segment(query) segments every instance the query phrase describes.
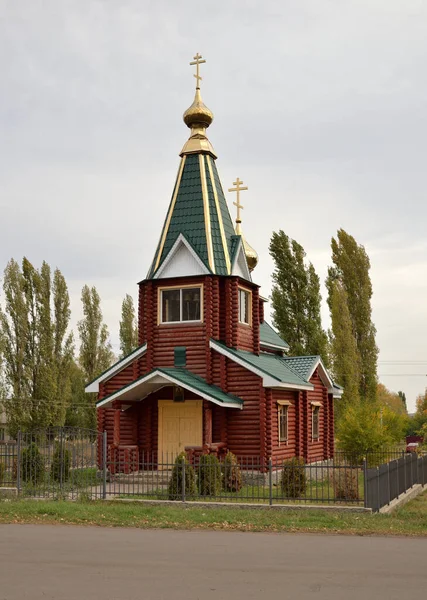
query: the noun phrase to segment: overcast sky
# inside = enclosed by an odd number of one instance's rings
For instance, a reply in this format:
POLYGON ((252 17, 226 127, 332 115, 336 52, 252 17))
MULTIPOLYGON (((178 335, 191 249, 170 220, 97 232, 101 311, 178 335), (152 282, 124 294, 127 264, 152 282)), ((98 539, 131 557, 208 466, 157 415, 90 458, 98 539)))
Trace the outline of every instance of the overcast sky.
MULTIPOLYGON (((410 410, 427 384, 427 205, 426 201, 427 3, 423 0, 229 0, 220 2, 123 0, 0 0, 0 270, 12 256, 20 261, 24 254, 38 267, 43 259, 62 270, 70 288, 74 325, 81 316, 80 291, 84 283, 98 287, 115 352, 118 348, 118 327, 122 297, 129 292, 136 298, 137 282, 146 276, 172 193, 180 151, 189 134, 181 115, 193 100, 194 80, 189 62, 197 51, 204 55, 202 95, 216 117, 208 135, 219 157, 217 162, 224 189, 238 176, 250 187, 243 197, 243 231, 261 258, 253 277, 267 297, 270 293, 272 262, 267 251, 271 232, 280 228, 303 245, 323 282, 330 259, 330 240, 341 226, 364 245, 372 261, 373 316, 378 332, 380 380, 393 390, 405 390, 410 410)), ((324 327, 329 327, 329 315, 324 301, 324 327)))

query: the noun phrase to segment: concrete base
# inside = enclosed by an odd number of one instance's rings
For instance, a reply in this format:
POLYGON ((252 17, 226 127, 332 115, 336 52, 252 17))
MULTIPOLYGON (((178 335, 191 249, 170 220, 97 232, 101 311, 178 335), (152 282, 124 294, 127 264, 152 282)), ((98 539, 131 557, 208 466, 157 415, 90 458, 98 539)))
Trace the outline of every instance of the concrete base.
POLYGON ((397 508, 402 506, 423 492, 425 488, 420 484, 416 484, 409 490, 406 493, 402 494, 397 498, 393 500, 390 504, 383 507, 378 511, 383 514, 388 514, 392 512, 397 508))
POLYGON ((227 508, 253 510, 270 510, 293 511, 310 511, 331 512, 354 513, 371 513, 372 509, 359 506, 325 505, 291 504, 276 504, 270 505, 266 504, 215 502, 176 501, 164 500, 150 500, 126 498, 116 498, 108 500, 115 502, 130 503, 135 503, 154 506, 159 506, 164 505, 184 508, 192 508, 197 507, 205 509, 222 508, 227 508))
POLYGON ((16 487, 0 487, 0 500, 6 498, 16 498, 18 494, 18 491, 16 487))

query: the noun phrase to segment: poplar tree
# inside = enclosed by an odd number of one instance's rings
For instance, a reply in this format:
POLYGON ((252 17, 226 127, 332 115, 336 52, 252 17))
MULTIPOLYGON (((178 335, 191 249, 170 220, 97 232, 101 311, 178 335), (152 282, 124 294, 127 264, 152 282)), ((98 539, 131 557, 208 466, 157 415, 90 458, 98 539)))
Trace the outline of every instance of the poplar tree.
POLYGON ((331 284, 329 301, 331 313, 332 329, 330 332, 330 349, 333 375, 336 382, 344 388, 344 392, 342 398, 336 404, 338 420, 349 402, 355 403, 359 401, 359 358, 356 343, 353 334, 351 317, 349 312, 347 294, 338 280, 331 284))
POLYGON ((53 305, 58 304, 58 311, 52 304, 52 285, 51 270, 48 264, 44 261, 39 272, 28 259, 24 257, 21 270, 17 262, 12 259, 6 267, 4 278, 5 307, 4 312, 0 312, 0 327, 3 340, 3 349, 5 381, 9 397, 4 400, 9 430, 13 436, 20 429, 24 429, 62 425, 64 421, 66 404, 69 400, 66 363, 58 358, 67 356, 67 362, 73 351, 71 336, 64 340, 69 323, 70 313, 63 309, 69 305, 68 293, 64 279, 58 268, 55 272, 53 287, 53 305), (55 280, 63 282, 59 288, 55 289, 55 280), (63 332, 57 334, 57 329, 63 332))
MULTIPOLYGON (((79 360, 86 382, 87 383, 95 378, 113 363, 114 357, 109 339, 108 329, 103 320, 100 297, 95 287, 89 288, 86 284, 82 290, 83 319, 78 322, 78 329, 81 343, 80 347, 79 360)), ((94 429, 96 428, 96 412, 95 408, 96 398, 96 394, 87 394, 85 400, 86 404, 84 421, 87 427, 94 429)), ((76 379, 74 380, 78 386, 78 373, 75 373, 76 379)))
POLYGON ((138 331, 136 323, 136 319, 133 298, 127 293, 122 303, 122 309, 119 334, 120 338, 120 342, 121 358, 125 357, 138 347, 138 331))
POLYGON ((297 242, 289 238, 281 229, 279 232, 273 232, 269 250, 275 264, 275 268, 272 276, 273 282, 272 298, 273 320, 282 337, 286 340, 290 347, 289 355, 321 355, 324 362, 328 365, 327 336, 321 325, 320 307, 321 301, 319 278, 312 264, 305 262, 306 254, 302 246, 297 242))
MULTIPOLYGON (((342 229, 337 232, 337 241, 333 237, 331 244, 333 266, 329 268, 326 283, 328 290, 328 303, 331 310, 333 282, 338 282, 346 292, 348 309, 352 325, 352 330, 359 359, 359 394, 361 398, 370 401, 376 401, 377 383, 377 370, 378 350, 375 339, 376 329, 372 321, 372 315, 371 300, 373 291, 369 273, 370 267, 369 258, 363 246, 359 245, 354 238, 342 229)), ((339 314, 335 314, 335 319, 340 318, 339 314)))
POLYGON ((107 325, 103 321, 100 297, 95 287, 89 288, 86 284, 82 290, 81 298, 83 307, 83 319, 78 322, 78 329, 81 343, 80 348, 79 361, 88 382, 95 378, 112 364, 114 357, 111 347, 107 325))

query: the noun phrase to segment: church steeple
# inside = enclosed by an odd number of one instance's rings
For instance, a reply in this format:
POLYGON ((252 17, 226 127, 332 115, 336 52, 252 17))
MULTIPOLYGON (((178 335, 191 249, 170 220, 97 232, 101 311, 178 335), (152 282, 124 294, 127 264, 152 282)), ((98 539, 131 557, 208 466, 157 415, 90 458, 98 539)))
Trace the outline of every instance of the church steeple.
POLYGON ((191 133, 180 154, 181 160, 173 194, 157 249, 147 278, 193 275, 195 271, 220 275, 229 275, 236 274, 250 280, 250 274, 244 252, 244 240, 234 228, 215 163, 216 155, 205 131, 213 121, 213 114, 202 100, 200 90, 200 65, 206 62, 197 53, 190 65, 196 65, 196 88, 194 102, 184 113, 183 118, 191 133), (177 267, 174 272, 170 265, 173 256, 177 267), (190 272, 185 272, 186 265, 191 265, 190 272), (180 252, 180 259, 176 258, 180 252))

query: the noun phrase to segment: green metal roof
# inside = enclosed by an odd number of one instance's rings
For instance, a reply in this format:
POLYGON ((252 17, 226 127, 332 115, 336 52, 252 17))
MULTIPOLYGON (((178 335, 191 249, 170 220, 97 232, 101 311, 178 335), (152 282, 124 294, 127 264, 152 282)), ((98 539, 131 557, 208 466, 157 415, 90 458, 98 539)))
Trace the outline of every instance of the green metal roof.
POLYGON ((303 379, 308 380, 309 375, 310 376, 314 366, 320 358, 319 356, 300 356, 298 357, 283 357, 283 359, 286 363, 291 369, 299 374, 303 379))
POLYGON ((261 352, 259 355, 246 351, 230 348, 215 340, 211 340, 216 344, 226 350, 237 358, 251 365, 266 374, 274 378, 279 382, 298 386, 299 385, 306 387, 310 384, 287 364, 283 357, 270 353, 265 353, 261 352))
POLYGON ((232 248, 232 237, 236 235, 220 181, 214 159, 209 155, 196 153, 183 156, 184 165, 182 170, 181 179, 177 178, 173 195, 163 228, 161 237, 147 278, 151 278, 162 264, 180 234, 188 241, 209 271, 222 275, 230 275, 226 257, 230 256, 232 248), (209 264, 208 241, 205 233, 209 230, 212 244, 213 258, 213 264, 209 264), (203 183, 202 169, 206 178, 206 195, 203 194, 203 183), (218 204, 215 199, 214 188, 215 188, 218 204), (208 228, 205 224, 208 218, 209 222, 208 228), (223 229, 224 237, 221 232, 221 224, 223 229), (200 163, 200 156, 202 160, 202 167, 200 163))
POLYGON ((194 390, 203 396, 213 400, 214 402, 226 405, 234 405, 237 407, 243 407, 243 400, 233 395, 225 393, 218 387, 207 383, 204 379, 184 368, 180 367, 163 367, 154 369, 148 373, 106 396, 98 401, 97 404, 107 404, 109 399, 120 399, 120 395, 126 393, 132 388, 137 388, 139 383, 141 385, 153 375, 159 373, 172 378, 179 382, 185 388, 194 390))
POLYGON ((222 403, 234 404, 237 406, 243 406, 243 400, 233 395, 225 393, 218 387, 207 383, 204 379, 184 368, 167 368, 163 367, 155 370, 171 376, 181 382, 184 387, 188 386, 193 388, 200 392, 210 396, 218 401, 222 403))
POLYGON ((263 343, 279 347, 285 350, 289 349, 289 345, 280 336, 268 323, 264 321, 264 322, 260 323, 260 340, 261 344, 263 343))

